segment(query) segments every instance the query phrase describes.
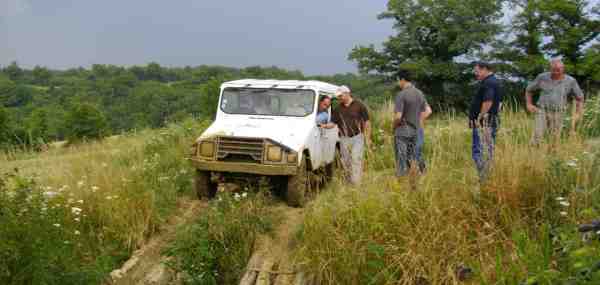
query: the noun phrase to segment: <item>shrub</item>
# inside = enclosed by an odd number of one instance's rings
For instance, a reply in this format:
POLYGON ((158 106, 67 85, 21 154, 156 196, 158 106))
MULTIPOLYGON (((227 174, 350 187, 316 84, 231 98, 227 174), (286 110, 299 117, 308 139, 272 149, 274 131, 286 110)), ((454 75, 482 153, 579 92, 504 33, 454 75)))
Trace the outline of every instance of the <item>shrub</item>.
POLYGON ((76 141, 88 139, 98 139, 103 137, 106 135, 107 127, 107 121, 103 114, 94 106, 86 103, 75 105, 73 108, 67 115, 66 120, 66 127, 69 132, 68 137, 70 141, 76 141))
POLYGON ((272 229, 275 214, 270 206, 272 200, 266 195, 267 191, 261 191, 255 195, 245 193, 232 195, 224 195, 212 202, 209 207, 198 220, 181 231, 172 247, 166 252, 175 259, 168 264, 177 271, 185 273, 185 282, 191 284, 237 284, 244 271, 253 249, 254 243, 258 235, 266 233, 272 229))

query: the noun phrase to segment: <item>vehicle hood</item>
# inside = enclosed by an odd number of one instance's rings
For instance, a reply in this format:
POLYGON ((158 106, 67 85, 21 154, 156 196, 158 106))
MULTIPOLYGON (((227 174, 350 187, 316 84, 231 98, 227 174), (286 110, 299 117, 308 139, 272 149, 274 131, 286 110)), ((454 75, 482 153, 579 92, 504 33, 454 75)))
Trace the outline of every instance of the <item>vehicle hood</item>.
POLYGON ((245 119, 215 121, 197 140, 206 139, 215 136, 233 136, 242 137, 267 138, 292 149, 299 152, 304 146, 314 126, 310 122, 305 119, 280 119, 276 118, 272 119, 245 119))

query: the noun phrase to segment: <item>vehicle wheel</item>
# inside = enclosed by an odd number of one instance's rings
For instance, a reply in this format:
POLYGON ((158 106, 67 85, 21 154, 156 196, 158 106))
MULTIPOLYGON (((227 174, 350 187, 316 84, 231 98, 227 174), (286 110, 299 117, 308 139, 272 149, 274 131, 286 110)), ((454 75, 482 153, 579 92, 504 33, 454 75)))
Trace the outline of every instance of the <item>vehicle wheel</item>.
POLYGON ((303 207, 306 202, 306 195, 309 189, 309 174, 306 167, 306 161, 307 160, 303 159, 301 164, 296 175, 288 177, 287 186, 286 197, 286 201, 289 206, 296 207, 303 207))
POLYGON ((216 188, 214 184, 210 180, 210 173, 206 171, 196 170, 196 174, 194 178, 194 187, 198 197, 201 200, 205 200, 213 198, 216 192, 216 188))

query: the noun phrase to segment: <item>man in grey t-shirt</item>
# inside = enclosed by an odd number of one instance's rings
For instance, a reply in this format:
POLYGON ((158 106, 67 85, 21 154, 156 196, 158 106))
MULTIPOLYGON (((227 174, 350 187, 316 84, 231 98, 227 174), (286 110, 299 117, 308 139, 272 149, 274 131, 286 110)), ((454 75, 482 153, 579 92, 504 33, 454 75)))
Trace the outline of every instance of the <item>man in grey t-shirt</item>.
POLYGON ((404 72, 399 79, 398 84, 402 91, 398 93, 395 99, 395 107, 393 119, 395 138, 396 172, 396 177, 404 176, 408 174, 409 169, 416 167, 416 147, 418 131, 421 126, 421 113, 426 111, 427 103, 423 93, 411 83, 411 77, 408 72, 404 72))
POLYGON ((577 82, 574 78, 564 73, 564 65, 559 59, 553 59, 550 65, 550 72, 543 73, 537 76, 536 79, 527 86, 526 91, 527 110, 532 113, 536 113, 533 140, 533 144, 539 144, 547 131, 552 135, 557 142, 560 137, 563 123, 564 115, 567 109, 567 99, 568 95, 574 95, 576 102, 576 111, 572 119, 573 125, 580 119, 583 112, 584 95, 577 82), (537 106, 532 103, 532 92, 537 90, 541 91, 537 106))

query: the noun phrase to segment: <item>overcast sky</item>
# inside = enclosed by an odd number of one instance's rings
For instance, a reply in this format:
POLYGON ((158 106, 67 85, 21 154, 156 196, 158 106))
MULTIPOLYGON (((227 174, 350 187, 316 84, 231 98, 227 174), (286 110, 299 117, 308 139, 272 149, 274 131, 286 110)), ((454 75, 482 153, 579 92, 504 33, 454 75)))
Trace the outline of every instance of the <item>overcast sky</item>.
POLYGON ((22 66, 31 67, 38 65, 61 69, 82 66, 87 67, 95 63, 123 65, 145 64, 152 61, 168 66, 178 66, 212 64, 240 67, 254 65, 275 66, 300 70, 308 74, 327 74, 356 71, 355 64, 347 60, 348 53, 357 44, 380 43, 392 34, 391 21, 376 19, 377 14, 385 10, 387 0, 313 0, 293 1, 271 0, 175 0, 171 1, 151 0, 0 0, 0 65, 5 65, 15 60, 22 66))

